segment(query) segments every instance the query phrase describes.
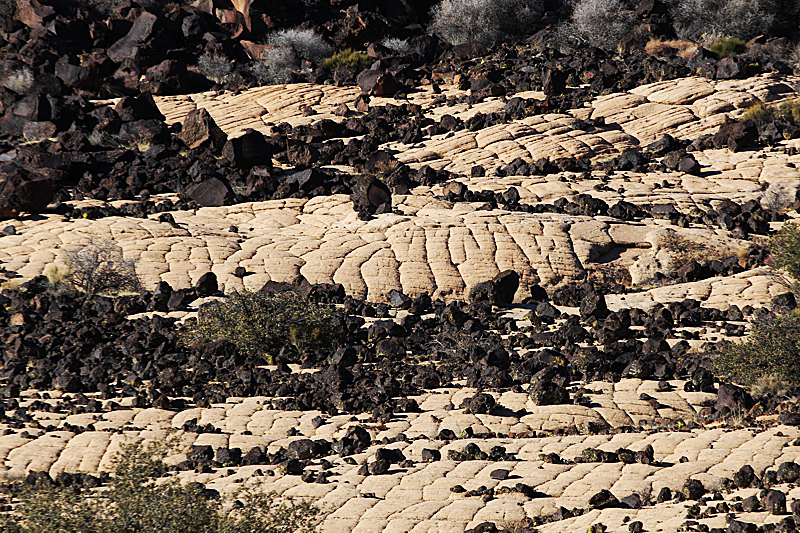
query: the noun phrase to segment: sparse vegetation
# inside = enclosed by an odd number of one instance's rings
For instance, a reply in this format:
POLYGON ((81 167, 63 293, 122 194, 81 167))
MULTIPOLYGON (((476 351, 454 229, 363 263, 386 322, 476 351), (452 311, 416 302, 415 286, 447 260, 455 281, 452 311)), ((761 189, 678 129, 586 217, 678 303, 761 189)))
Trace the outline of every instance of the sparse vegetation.
POLYGON ((385 47, 399 54, 404 55, 411 54, 417 52, 410 44, 408 40, 391 37, 386 37, 380 44, 385 47))
POLYGON ((772 0, 673 0, 670 7, 673 17, 677 24, 678 35, 683 38, 689 38, 702 33, 707 36, 732 37, 748 39, 760 34, 768 33, 775 19, 775 6, 772 0))
POLYGON ((651 39, 645 46, 645 52, 649 55, 660 57, 669 57, 675 55, 687 59, 691 58, 697 51, 697 45, 688 40, 676 39, 669 40, 651 39))
POLYGON ((91 238, 90 244, 63 251, 63 261, 69 274, 62 277, 63 283, 67 283, 79 290, 91 295, 98 294, 116 294, 121 292, 136 291, 140 290, 140 284, 136 271, 135 261, 125 258, 121 248, 114 240, 91 238))
POLYGON ((774 258, 776 268, 785 270, 790 276, 796 280, 800 280, 800 225, 794 222, 786 222, 781 228, 779 232, 770 239, 769 246, 774 258))
POLYGON ((431 29, 452 44, 459 44, 472 40, 476 40, 487 43, 492 43, 504 37, 517 35, 529 32, 539 24, 543 8, 543 0, 442 0, 431 11, 431 29))
POLYGON ((666 250, 670 255, 670 262, 669 266, 670 270, 677 270, 687 263, 694 260, 702 264, 718 259, 734 255, 731 250, 719 247, 712 247, 696 241, 683 237, 676 232, 668 231, 661 239, 659 243, 660 248, 666 250))
POLYGON ((340 316, 334 309, 311 302, 296 292, 289 291, 276 294, 247 292, 233 293, 228 299, 203 307, 196 322, 186 332, 186 343, 202 345, 222 339, 232 342, 242 353, 252 356, 267 356, 270 361, 287 343, 300 349, 331 345, 340 322, 340 316))
POLYGON ((333 48, 320 36, 312 30, 294 29, 285 29, 272 34, 267 38, 268 49, 260 61, 253 65, 252 72, 255 77, 265 83, 278 83, 286 81, 291 73, 299 70, 304 60, 316 65, 333 52, 333 48))
POLYGON ((746 341, 738 344, 729 344, 719 347, 714 363, 715 370, 749 386, 753 385, 767 378, 776 382, 786 381, 795 383, 800 377, 800 312, 794 311, 786 314, 771 314, 760 317, 752 324, 752 333, 746 341))
POLYGON ((744 53, 748 49, 745 43, 742 39, 736 38, 723 38, 715 41, 710 47, 710 51, 716 55, 718 59, 722 59, 728 57, 744 53))
POLYGON ((233 70, 232 61, 229 61, 224 55, 213 52, 207 52, 198 58, 198 63, 197 67, 204 76, 215 83, 223 84, 231 80, 233 70))
POLYGON ((618 42, 625 36, 631 33, 635 24, 633 13, 629 10, 630 6, 623 0, 580 0, 574 7, 571 22, 566 27, 565 31, 572 37, 580 42, 603 49, 616 50, 618 42))
POLYGON ((331 71, 335 70, 339 65, 347 65, 360 71, 370 68, 373 62, 371 58, 365 54, 348 48, 340 51, 321 62, 321 66, 331 71))
POLYGON ((170 447, 161 442, 146 444, 136 442, 125 446, 115 460, 115 472, 106 491, 86 489, 77 486, 59 487, 41 484, 18 489, 14 495, 19 502, 12 513, 0 513, 0 530, 10 533, 35 533, 48 532, 71 533, 138 533, 251 533, 314 532, 319 510, 310 502, 281 501, 274 494, 261 491, 257 487, 241 490, 233 496, 239 502, 230 507, 223 499, 215 498, 200 486, 182 483, 176 479, 159 479, 167 469, 163 461, 170 447))
POLYGON ((757 126, 762 127, 775 119, 775 114, 773 108, 767 106, 762 103, 758 103, 750 107, 744 112, 740 118, 743 121, 751 120, 755 122, 757 126))

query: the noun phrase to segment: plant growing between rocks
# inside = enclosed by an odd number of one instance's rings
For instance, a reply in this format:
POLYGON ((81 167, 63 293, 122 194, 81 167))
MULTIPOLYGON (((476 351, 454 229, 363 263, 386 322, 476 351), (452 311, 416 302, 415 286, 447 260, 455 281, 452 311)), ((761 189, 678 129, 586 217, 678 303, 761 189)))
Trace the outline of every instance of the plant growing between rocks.
POLYGON ((774 258, 776 268, 785 270, 789 275, 796 280, 800 280, 800 225, 794 222, 786 222, 777 234, 772 237, 769 242, 769 246, 774 258))
POLYGON ((234 344, 240 352, 249 356, 267 356, 271 363, 283 346, 291 345, 299 349, 329 346, 332 342, 341 322, 340 316, 333 308, 313 303, 296 292, 289 291, 275 294, 244 292, 233 293, 225 300, 202 307, 196 322, 189 327, 185 335, 185 343, 202 346, 221 339, 227 340, 234 344))
POLYGON ((279 500, 275 494, 262 492, 257 486, 240 490, 233 494, 233 506, 225 505, 226 500, 196 484, 183 484, 175 478, 160 479, 168 469, 163 460, 175 446, 169 440, 147 443, 137 442, 125 445, 115 459, 114 472, 106 490, 92 490, 75 485, 55 487, 47 480, 22 487, 16 486, 13 495, 19 502, 12 513, 0 513, 0 530, 9 533, 36 533, 57 531, 61 533, 139 533, 275 533, 290 532, 311 533, 315 528, 319 510, 309 501, 279 500))
POLYGON ((539 0, 443 0, 432 9, 430 29, 439 34, 451 44, 459 44, 472 40, 488 43, 493 43, 502 38, 515 36, 531 32, 540 22, 540 18, 543 11, 543 2, 539 0))
POLYGON ((207 52, 198 58, 198 62, 197 67, 204 76, 210 80, 218 84, 223 84, 231 80, 233 71, 232 62, 228 60, 225 56, 214 52, 207 52))
POLYGON ((574 7, 570 23, 562 27, 562 31, 567 37, 582 43, 608 50, 616 50, 618 42, 624 37, 632 32, 635 22, 633 14, 630 10, 630 6, 623 0, 580 0, 574 7))
POLYGON ((781 381, 796 382, 800 377, 800 312, 794 311, 784 314, 771 314, 757 318, 752 325, 752 332, 746 341, 738 344, 729 344, 719 347, 714 361, 715 370, 732 378, 748 386, 753 386, 768 376, 771 381, 781 381))
POLYGON ((716 55, 718 59, 721 59, 744 53, 747 49, 745 42, 741 39, 737 38, 723 38, 714 42, 710 47, 710 51, 716 55))
POLYGON ((287 81, 291 73, 300 70, 303 61, 308 61, 313 64, 317 64, 333 52, 333 48, 319 35, 312 30, 295 28, 281 30, 270 35, 267 40, 268 48, 259 62, 252 66, 252 74, 262 82, 271 83, 279 83, 287 81))
POLYGON ((332 71, 341 65, 346 65, 354 68, 360 71, 370 68, 373 62, 371 58, 365 54, 348 48, 340 51, 320 62, 322 67, 332 71))
POLYGON ((748 39, 760 34, 768 33, 774 22, 776 6, 772 0, 674 0, 669 3, 672 16, 676 23, 679 37, 691 37, 701 33, 708 36, 733 37, 748 39))
POLYGON ((101 294, 118 294, 122 292, 135 292, 141 289, 140 281, 136 272, 136 262, 125 258, 121 247, 114 240, 93 238, 86 245, 62 251, 63 259, 67 272, 62 274, 61 283, 68 284, 81 291, 90 295, 101 294))

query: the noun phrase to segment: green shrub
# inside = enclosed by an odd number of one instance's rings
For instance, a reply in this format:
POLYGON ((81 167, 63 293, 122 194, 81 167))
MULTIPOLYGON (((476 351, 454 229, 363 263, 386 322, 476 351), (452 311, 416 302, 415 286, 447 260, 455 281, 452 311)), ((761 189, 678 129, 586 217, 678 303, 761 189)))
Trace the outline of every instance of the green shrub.
POLYGON ((278 294, 243 292, 233 294, 226 300, 201 308, 197 321, 187 329, 185 341, 192 345, 202 345, 222 339, 232 342, 241 353, 251 356, 275 356, 284 345, 292 345, 300 349, 330 345, 339 329, 341 318, 335 309, 313 303, 297 293, 289 291, 278 294))
POLYGON ((746 385, 752 385, 768 377, 773 380, 796 383, 800 376, 800 313, 794 311, 784 315, 769 315, 758 319, 753 323, 750 337, 743 343, 725 345, 719 348, 714 362, 715 370, 746 385))
POLYGON ((778 108, 780 115, 787 120, 789 120, 796 124, 800 124, 800 99, 795 99, 791 100, 788 100, 781 103, 778 108))
POLYGON ((746 44, 742 39, 736 38, 724 38, 718 40, 711 45, 710 51, 716 55, 718 59, 721 59, 743 53, 746 51, 746 44))
POLYGON ((116 294, 122 292, 135 292, 140 290, 140 284, 136 269, 135 261, 125 258, 121 247, 112 240, 92 238, 89 244, 61 252, 67 270, 62 271, 60 282, 68 284, 79 290, 91 295, 98 294, 116 294))
POLYGON ((770 239, 769 246, 771 252, 775 260, 775 266, 780 269, 784 269, 792 277, 796 280, 800 280, 800 225, 793 222, 786 222, 781 228, 779 232, 770 239))
POLYGON ((744 112, 740 118, 741 121, 749 120, 753 120, 759 128, 773 121, 775 117, 775 113, 772 107, 765 106, 761 102, 750 107, 744 112))
POLYGON ((322 61, 321 66, 331 71, 335 70, 339 65, 347 65, 361 71, 370 68, 374 60, 363 53, 358 52, 349 48, 342 50, 322 61))
POLYGON ((166 469, 163 460, 171 447, 162 442, 145 445, 139 442, 125 446, 116 458, 114 474, 105 490, 83 489, 75 485, 68 487, 54 487, 47 484, 27 486, 13 494, 19 502, 12 513, 0 513, 0 531, 11 533, 229 533, 271 533, 292 532, 311 533, 316 525, 318 510, 309 502, 279 501, 274 494, 261 492, 257 486, 241 490, 232 496, 239 502, 231 507, 222 499, 214 499, 203 493, 202 487, 183 484, 173 478, 158 480, 166 469))

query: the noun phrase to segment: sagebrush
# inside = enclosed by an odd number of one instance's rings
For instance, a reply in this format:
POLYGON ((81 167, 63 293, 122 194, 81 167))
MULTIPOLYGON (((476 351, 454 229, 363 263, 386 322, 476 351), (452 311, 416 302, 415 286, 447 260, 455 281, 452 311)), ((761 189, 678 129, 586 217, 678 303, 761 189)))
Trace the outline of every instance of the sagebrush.
POLYGON ((135 292, 141 289, 140 283, 136 270, 136 261, 125 258, 122 248, 111 239, 92 238, 88 244, 63 251, 62 255, 68 274, 64 276, 63 282, 71 285, 77 289, 91 295, 98 294, 116 294, 122 292, 135 292))
POLYGON ((210 80, 218 84, 223 84, 232 80, 233 68, 233 63, 220 53, 211 52, 207 52, 198 58, 198 62, 197 67, 204 76, 210 80))
POLYGON ((266 83, 277 83, 286 81, 291 73, 300 70, 302 61, 308 61, 313 64, 317 64, 333 53, 333 48, 319 35, 312 30, 294 28, 281 30, 270 35, 267 39, 268 48, 260 60, 251 68, 255 77, 266 83))
POLYGON ((774 381, 796 383, 800 376, 800 313, 794 311, 784 314, 771 314, 757 318, 753 323, 751 333, 747 340, 738 344, 729 344, 719 347, 714 362, 715 371, 732 378, 745 385, 753 385, 767 377, 774 381))
POLYGON ((540 23, 544 4, 544 0, 443 0, 432 9, 430 29, 452 44, 459 44, 472 40, 488 43, 493 43, 501 39, 532 32, 540 23))
POLYGON ((635 24, 635 19, 628 3, 623 0, 580 0, 574 7, 570 23, 566 27, 566 31, 575 39, 583 43, 599 48, 616 51, 618 43, 622 38, 631 33, 635 24))
POLYGON ((0 513, 0 531, 7 533, 220 533, 278 533, 289 532, 310 533, 315 530, 319 510, 309 501, 280 500, 275 494, 263 492, 256 487, 241 490, 233 495, 234 505, 227 505, 227 501, 205 492, 201 486, 182 483, 175 478, 159 479, 167 469, 163 461, 170 447, 161 442, 146 444, 136 442, 124 446, 116 458, 114 472, 106 490, 85 489, 76 485, 57 487, 47 483, 15 488, 12 494, 18 501, 13 513, 0 513))
POLYGON ((670 5, 670 11, 676 23, 679 37, 694 37, 700 35, 715 37, 734 37, 744 39, 748 39, 760 34, 768 33, 775 20, 776 12, 776 4, 771 0, 671 0, 670 5))
POLYGON ((286 344, 299 348, 331 346, 341 323, 341 315, 334 308, 312 302, 296 292, 289 291, 276 294, 245 292, 232 293, 227 299, 202 307, 196 322, 189 327, 185 334, 186 343, 202 345, 222 339, 232 342, 241 353, 251 356, 267 356, 268 361, 274 361, 274 357, 286 344))

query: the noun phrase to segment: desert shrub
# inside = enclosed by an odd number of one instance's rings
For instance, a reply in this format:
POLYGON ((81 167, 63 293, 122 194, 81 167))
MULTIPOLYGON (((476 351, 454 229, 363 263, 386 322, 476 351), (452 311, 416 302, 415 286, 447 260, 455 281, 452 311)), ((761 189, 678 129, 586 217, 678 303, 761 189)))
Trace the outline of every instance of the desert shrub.
POLYGON ((318 510, 309 502, 280 501, 271 493, 265 493, 256 488, 244 489, 233 495, 242 505, 227 506, 225 500, 209 498, 197 485, 183 484, 175 478, 158 480, 166 469, 163 460, 169 448, 160 443, 145 445, 139 442, 123 446, 115 461, 115 471, 105 491, 90 490, 77 487, 51 487, 44 484, 25 488, 15 494, 19 502, 13 513, 0 513, 0 531, 11 533, 35 533, 48 532, 71 533, 228 533, 278 533, 288 531, 310 533, 314 530, 318 510))
POLYGON ((222 339, 232 342, 241 353, 251 356, 275 356, 285 344, 299 348, 329 346, 333 341, 341 319, 335 309, 313 303, 297 293, 289 291, 276 294, 244 292, 233 293, 227 299, 203 307, 196 322, 187 329, 185 340, 189 345, 202 345, 222 339))
POLYGON ((259 62, 252 66, 252 72, 256 78, 267 83, 276 83, 286 81, 291 72, 299 70, 303 60, 316 64, 333 52, 333 48, 320 36, 312 30, 295 29, 281 30, 270 35, 267 40, 269 47, 259 62))
POLYGON ((715 41, 710 47, 710 51, 716 55, 718 59, 722 59, 728 57, 744 53, 747 49, 745 42, 741 39, 737 38, 723 38, 715 41))
POLYGON ((741 116, 740 120, 744 121, 751 120, 755 122, 758 127, 762 127, 767 124, 773 121, 775 117, 774 108, 766 106, 762 102, 749 107, 741 116))
POLYGON ((233 70, 232 61, 228 60, 223 54, 212 52, 207 52, 198 58, 198 62, 197 66, 200 71, 206 78, 219 84, 223 84, 231 80, 233 70))
POLYGON ((400 55, 405 55, 414 53, 418 51, 407 40, 394 37, 386 37, 380 44, 385 47, 391 50, 400 55))
POLYGON ((783 269, 795 280, 800 280, 800 225, 793 222, 785 222, 779 232, 770 239, 769 244, 770 251, 774 257, 776 268, 783 269))
POLYGON ((632 12, 627 10, 631 7, 623 0, 580 0, 575 6, 572 14, 571 21, 566 27, 566 31, 574 38, 580 42, 599 48, 610 50, 616 50, 618 42, 624 37, 632 33, 635 22, 635 18, 632 12))
POLYGON ((797 124, 800 124, 800 99, 793 99, 782 102, 778 107, 778 109, 780 116, 797 124))
POLYGON ((714 362, 715 371, 733 378, 746 385, 753 385, 768 376, 775 381, 797 382, 800 377, 800 313, 795 311, 783 315, 771 314, 760 317, 752 324, 752 331, 747 340, 738 344, 729 344, 719 347, 714 362))
POLYGON ((349 48, 340 51, 321 62, 321 66, 332 71, 341 65, 346 65, 354 68, 360 71, 370 68, 373 62, 373 59, 363 53, 357 52, 349 48))
POLYGON ((92 238, 88 245, 66 250, 62 252, 64 263, 70 274, 64 277, 64 282, 68 283, 77 289, 91 295, 103 293, 114 294, 121 292, 140 290, 140 284, 136 271, 135 261, 126 259, 121 248, 113 240, 92 238))
POLYGON ((452 44, 459 44, 472 40, 476 40, 487 43, 492 43, 504 37, 511 37, 530 32, 539 24, 543 9, 544 0, 443 0, 431 10, 431 29, 452 44))
POLYGON ((672 15, 678 26, 678 36, 683 37, 691 37, 700 33, 711 36, 724 36, 748 39, 760 34, 768 33, 775 19, 775 6, 773 0, 671 0, 670 7, 672 15))
POLYGON ((9 73, 2 81, 3 86, 8 89, 19 95, 23 95, 27 94, 33 90, 35 81, 33 73, 31 69, 26 66, 9 73))

